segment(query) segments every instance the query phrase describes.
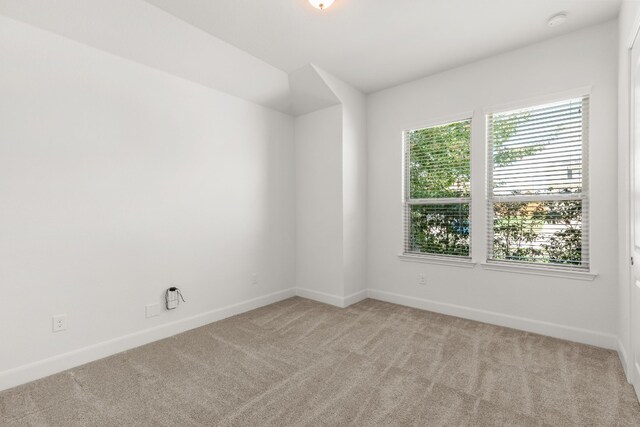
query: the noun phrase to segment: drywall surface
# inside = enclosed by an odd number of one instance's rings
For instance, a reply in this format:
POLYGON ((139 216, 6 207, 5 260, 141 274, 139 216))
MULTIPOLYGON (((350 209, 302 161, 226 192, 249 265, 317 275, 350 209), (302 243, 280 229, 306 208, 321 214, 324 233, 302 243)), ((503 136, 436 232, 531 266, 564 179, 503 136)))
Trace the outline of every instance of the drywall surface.
POLYGON ((4 373, 43 360, 200 315, 270 295, 291 295, 294 284, 294 172, 293 119, 289 116, 4 17, 0 17, 0 253, 0 281, 4 298, 0 318, 0 383, 4 373), (187 301, 176 310, 145 319, 145 304, 162 302, 164 289, 172 285, 180 287, 187 301), (68 330, 52 334, 52 315, 67 314, 68 330))
POLYGON ((318 299, 323 295, 333 299, 323 301, 332 303, 344 296, 343 258, 342 185, 342 105, 338 105, 295 117, 296 217, 296 252, 295 281, 297 287, 318 293, 318 299))
POLYGON ((25 22, 92 46, 175 75, 280 111, 289 112, 289 81, 286 73, 223 41, 142 0, 58 0, 54 2, 47 0, 0 0, 0 14, 25 22))
POLYGON ((617 193, 616 116, 617 88, 617 23, 613 21, 370 95, 368 99, 368 282, 370 295, 451 313, 614 348, 618 326, 617 193), (402 129, 467 113, 473 114, 473 193, 475 208, 473 215, 473 245, 483 254, 485 225, 485 145, 483 109, 506 104, 523 102, 586 86, 591 87, 590 149, 591 253, 592 269, 599 274, 593 282, 489 270, 482 268, 483 256, 478 257, 474 269, 402 261, 397 257, 402 251, 403 226, 402 215, 402 129), (418 274, 426 275, 426 286, 418 285, 418 274))
POLYGON ((629 50, 635 37, 640 15, 640 1, 624 1, 621 7, 619 18, 618 63, 618 195, 618 230, 619 242, 618 247, 619 291, 617 307, 618 315, 618 322, 619 349, 626 372, 630 374, 633 368, 631 353, 630 309, 632 280, 630 274, 631 243, 630 238, 630 185, 631 181, 630 168, 631 153, 630 140, 630 67, 629 50))
POLYGON ((340 100, 342 104, 343 117, 342 122, 343 127, 342 136, 342 193, 343 215, 343 249, 344 281, 344 297, 353 295, 365 290, 367 286, 366 279, 366 259, 367 185, 367 165, 366 106, 366 97, 359 91, 323 70, 315 67, 318 73, 340 100))
POLYGON ((319 74, 316 69, 311 63, 306 66, 294 71, 289 74, 289 78, 291 109, 292 115, 296 116, 303 115, 326 108, 340 104, 340 100, 319 74))

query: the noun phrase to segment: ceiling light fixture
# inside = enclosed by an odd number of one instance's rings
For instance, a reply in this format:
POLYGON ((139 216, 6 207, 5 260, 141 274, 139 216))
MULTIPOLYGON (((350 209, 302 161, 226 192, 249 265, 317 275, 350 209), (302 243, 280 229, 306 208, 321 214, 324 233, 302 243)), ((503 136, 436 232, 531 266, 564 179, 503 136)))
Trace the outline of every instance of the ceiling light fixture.
POLYGON ((560 25, 564 23, 567 19, 567 13, 565 12, 560 12, 549 18, 548 23, 547 23, 549 27, 555 27, 560 25))
POLYGON ((331 6, 334 2, 334 0, 309 0, 309 3, 313 6, 318 9, 323 10, 331 6))

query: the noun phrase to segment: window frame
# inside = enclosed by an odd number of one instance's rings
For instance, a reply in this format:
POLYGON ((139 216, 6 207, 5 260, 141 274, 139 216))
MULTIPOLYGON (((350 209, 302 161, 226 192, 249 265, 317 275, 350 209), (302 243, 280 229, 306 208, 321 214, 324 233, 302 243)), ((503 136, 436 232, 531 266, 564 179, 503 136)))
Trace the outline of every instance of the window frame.
POLYGON ((474 267, 472 238, 473 228, 473 205, 472 201, 474 184, 473 159, 473 143, 474 113, 469 112, 433 120, 410 124, 402 127, 402 174, 403 178, 402 195, 402 250, 399 259, 406 261, 413 261, 455 266, 474 267), (441 198, 411 199, 410 171, 409 167, 410 151, 408 143, 407 133, 419 130, 452 124, 467 121, 471 128, 469 141, 470 155, 469 161, 470 175, 469 184, 470 188, 468 197, 452 198, 441 198), (423 252, 410 252, 407 244, 409 240, 410 226, 410 216, 411 206, 418 206, 437 205, 440 204, 469 204, 469 255, 454 255, 423 252))
POLYGON ((590 194, 590 162, 589 158, 591 121, 590 108, 592 96, 590 87, 560 93, 553 95, 486 109, 482 111, 485 120, 484 145, 486 151, 485 162, 486 228, 484 235, 486 239, 486 257, 483 263, 484 268, 490 270, 517 272, 528 272, 539 275, 574 278, 588 280, 593 280, 597 274, 592 272, 592 261, 590 251, 590 194), (583 110, 582 123, 582 139, 581 143, 582 155, 582 184, 580 194, 552 194, 536 196, 493 196, 493 179, 494 171, 492 167, 493 145, 493 139, 490 133, 490 119, 493 115, 507 112, 539 107, 549 104, 572 100, 582 98, 583 106, 586 100, 588 108, 583 110), (588 253, 585 265, 574 265, 515 260, 505 260, 492 258, 494 243, 493 205, 497 202, 533 201, 535 199, 539 201, 562 200, 580 200, 582 204, 581 237, 582 253, 588 253))

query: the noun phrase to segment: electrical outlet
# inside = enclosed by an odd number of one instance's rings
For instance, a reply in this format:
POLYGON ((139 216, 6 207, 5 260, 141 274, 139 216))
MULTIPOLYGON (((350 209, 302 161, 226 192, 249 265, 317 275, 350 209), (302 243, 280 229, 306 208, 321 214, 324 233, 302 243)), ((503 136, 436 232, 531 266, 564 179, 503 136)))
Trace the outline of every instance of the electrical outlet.
POLYGON ((424 286, 426 285, 426 279, 424 274, 420 273, 418 276, 418 284, 424 286))
POLYGON ((53 316, 52 321, 52 331, 54 332, 58 332, 63 331, 67 329, 67 317, 64 313, 63 315, 57 315, 53 316))
POLYGON ((256 273, 253 273, 252 276, 252 283, 253 285, 257 285, 258 283, 258 277, 256 273))
POLYGON ((160 304, 158 303, 153 303, 155 304, 150 304, 146 305, 145 309, 146 313, 146 318, 150 318, 153 317, 160 315, 160 304))

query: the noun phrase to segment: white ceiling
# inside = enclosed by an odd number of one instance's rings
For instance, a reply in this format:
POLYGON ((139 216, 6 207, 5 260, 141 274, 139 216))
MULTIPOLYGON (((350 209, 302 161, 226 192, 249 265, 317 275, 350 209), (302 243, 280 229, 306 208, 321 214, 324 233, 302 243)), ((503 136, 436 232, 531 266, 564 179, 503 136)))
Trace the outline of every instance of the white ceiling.
POLYGON ((311 7, 307 0, 146 0, 152 4, 288 73, 312 63, 328 71, 365 92, 372 92, 479 59, 617 17, 621 0, 336 0, 332 7, 322 12, 311 7), (546 23, 550 16, 561 11, 569 12, 567 23, 551 29, 546 23))

